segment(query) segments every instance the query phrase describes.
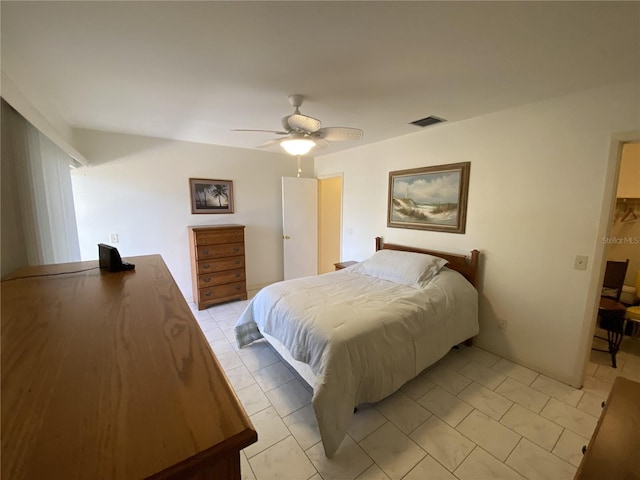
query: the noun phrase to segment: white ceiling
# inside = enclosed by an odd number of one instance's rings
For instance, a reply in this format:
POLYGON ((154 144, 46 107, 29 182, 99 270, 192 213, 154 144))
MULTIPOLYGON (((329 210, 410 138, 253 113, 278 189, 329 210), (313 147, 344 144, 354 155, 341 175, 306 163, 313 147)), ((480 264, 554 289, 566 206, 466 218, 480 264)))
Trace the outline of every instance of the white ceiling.
MULTIPOLYGON (((280 118, 293 112, 286 97, 293 92, 307 96, 302 113, 321 119, 324 126, 349 126, 363 129, 366 135, 359 145, 420 131, 407 123, 433 114, 452 122, 575 91, 623 81, 640 80, 640 2, 326 2, 322 1, 274 2, 148 2, 13 2, 1 1, 2 71, 42 113, 54 112, 73 128, 93 129, 251 148, 273 137, 270 133, 233 133, 232 128, 281 129, 280 118)), ((321 151, 318 155, 356 146, 353 142, 343 142, 321 151)))

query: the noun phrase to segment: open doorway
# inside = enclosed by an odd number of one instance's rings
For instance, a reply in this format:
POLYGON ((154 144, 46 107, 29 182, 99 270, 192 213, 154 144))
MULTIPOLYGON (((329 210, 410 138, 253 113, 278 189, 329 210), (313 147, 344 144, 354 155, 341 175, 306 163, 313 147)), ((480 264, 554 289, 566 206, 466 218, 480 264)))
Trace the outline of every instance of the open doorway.
MULTIPOLYGON (((636 291, 636 279, 640 266, 640 141, 636 140, 622 143, 620 153, 619 166, 613 215, 607 234, 603 239, 604 248, 602 269, 605 269, 608 262, 617 262, 622 265, 628 260, 619 302, 626 306, 637 303, 640 292, 636 291)), ((586 374, 603 383, 612 382, 616 376, 623 376, 640 381, 640 328, 632 321, 617 325, 599 317, 595 330, 586 374), (615 357, 605 350, 610 350, 610 340, 612 331, 618 334, 619 349, 615 357), (616 368, 612 367, 615 359, 616 368)))
POLYGON ((633 299, 636 275, 640 267, 640 141, 623 144, 622 148, 617 188, 616 202, 613 221, 605 242, 605 252, 607 260, 619 261, 630 260, 627 270, 624 283, 625 287, 622 297, 623 303, 630 303, 633 299))
POLYGON ((342 174, 338 174, 319 178, 302 178, 282 177, 284 278, 285 280, 335 271, 334 264, 341 261, 342 213, 342 174))
POLYGON ((326 177, 318 178, 318 274, 327 273, 335 270, 334 264, 341 261, 342 216, 342 188, 343 180, 342 175, 335 175, 326 177))

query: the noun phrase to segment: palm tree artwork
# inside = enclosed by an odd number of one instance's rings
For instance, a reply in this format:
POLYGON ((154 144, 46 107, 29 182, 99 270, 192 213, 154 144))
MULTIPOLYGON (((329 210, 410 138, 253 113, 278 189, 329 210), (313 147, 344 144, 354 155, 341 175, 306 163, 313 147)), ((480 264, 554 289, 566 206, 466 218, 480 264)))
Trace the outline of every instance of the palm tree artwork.
POLYGON ((230 181, 202 180, 190 179, 192 196, 192 213, 233 213, 232 198, 232 187, 230 181))
POLYGON ((220 184, 213 184, 208 186, 207 193, 213 198, 218 200, 218 207, 225 207, 228 203, 228 186, 220 184), (223 199, 225 204, 223 206, 223 199))

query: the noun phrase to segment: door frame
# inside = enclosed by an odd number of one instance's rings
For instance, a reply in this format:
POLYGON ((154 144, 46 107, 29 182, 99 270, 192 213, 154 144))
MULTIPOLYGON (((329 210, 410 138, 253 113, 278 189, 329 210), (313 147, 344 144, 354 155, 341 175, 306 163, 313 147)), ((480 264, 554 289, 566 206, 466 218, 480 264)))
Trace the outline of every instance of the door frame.
POLYGON ((607 236, 612 226, 615 210, 618 180, 620 170, 621 158, 623 144, 640 140, 640 129, 612 134, 608 160, 606 167, 602 207, 600 211, 600 218, 593 260, 590 280, 585 309, 585 314, 578 344, 578 358, 576 362, 576 367, 572 375, 571 382, 573 386, 582 387, 586 375, 595 328, 602 281, 603 281, 606 262, 605 243, 600 240, 607 236))

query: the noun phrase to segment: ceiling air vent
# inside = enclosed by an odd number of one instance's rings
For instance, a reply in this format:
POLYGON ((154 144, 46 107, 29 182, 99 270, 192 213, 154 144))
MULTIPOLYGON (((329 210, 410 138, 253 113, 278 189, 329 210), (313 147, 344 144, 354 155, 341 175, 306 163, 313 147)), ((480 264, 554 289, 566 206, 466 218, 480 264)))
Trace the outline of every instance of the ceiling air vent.
POLYGON ((429 116, 415 121, 410 122, 410 124, 425 128, 427 126, 447 121, 445 119, 434 116, 429 116))

